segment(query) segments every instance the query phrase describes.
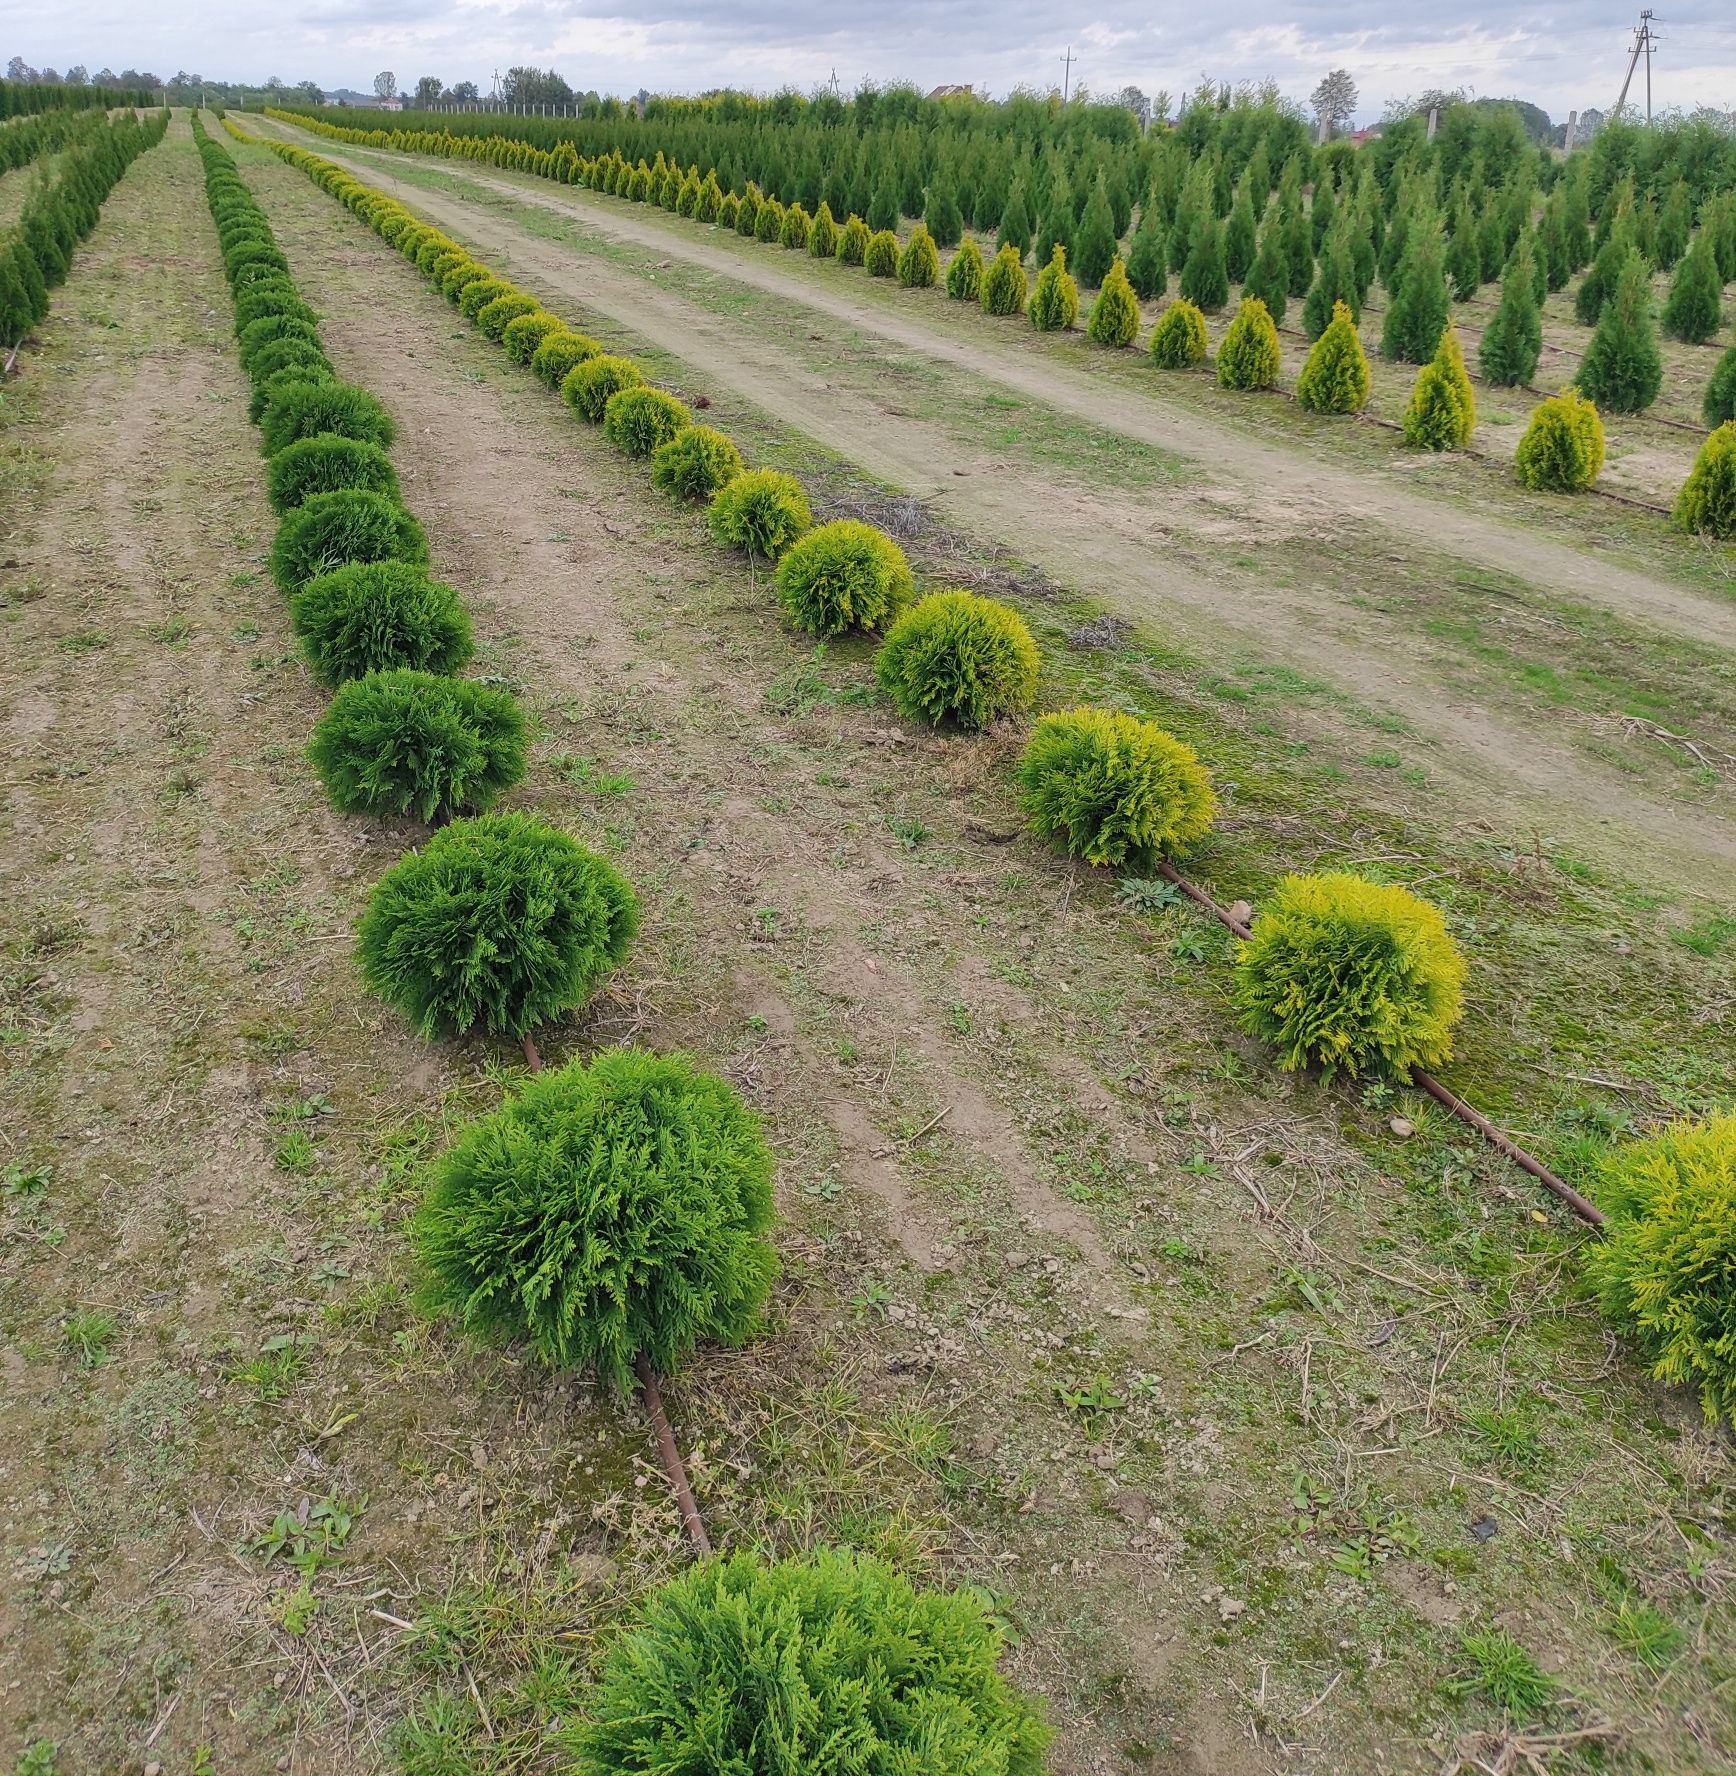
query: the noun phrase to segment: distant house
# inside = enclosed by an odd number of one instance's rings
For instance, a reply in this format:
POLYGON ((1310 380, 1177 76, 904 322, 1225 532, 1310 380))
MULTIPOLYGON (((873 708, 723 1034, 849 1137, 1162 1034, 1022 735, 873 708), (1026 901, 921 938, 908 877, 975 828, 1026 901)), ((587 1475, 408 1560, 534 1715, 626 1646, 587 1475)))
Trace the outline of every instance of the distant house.
POLYGON ((956 97, 974 98, 974 84, 948 84, 938 86, 927 95, 931 101, 956 97))
POLYGON ((1353 143, 1362 144, 1372 140, 1379 140, 1384 132, 1378 124, 1354 131, 1349 138, 1353 143))

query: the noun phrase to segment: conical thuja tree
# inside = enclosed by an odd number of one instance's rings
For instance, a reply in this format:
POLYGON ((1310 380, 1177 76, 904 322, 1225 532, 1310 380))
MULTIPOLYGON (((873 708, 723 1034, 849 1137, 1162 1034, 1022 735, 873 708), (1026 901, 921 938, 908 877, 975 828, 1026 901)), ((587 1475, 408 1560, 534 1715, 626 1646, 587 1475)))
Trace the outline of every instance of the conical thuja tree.
POLYGON ((1227 275, 1232 283, 1239 284, 1245 280, 1253 263, 1258 246, 1257 227, 1252 200, 1245 176, 1225 226, 1225 261, 1227 275))
POLYGON ((1662 362, 1656 336, 1649 268, 1637 250, 1631 248, 1583 360, 1579 380, 1580 390, 1604 412, 1635 413, 1643 411, 1656 400, 1662 381, 1662 362))
POLYGON ((1345 302, 1336 303, 1331 320, 1314 343, 1295 389, 1298 403, 1307 410, 1327 414, 1349 414, 1361 411, 1368 399, 1371 385, 1370 368, 1360 340, 1354 315, 1345 302))
POLYGON ((1522 236, 1503 274, 1501 297, 1495 315, 1485 329, 1479 348, 1480 373, 1494 386, 1527 386, 1536 372, 1542 341, 1542 321, 1536 295, 1534 265, 1529 241, 1522 236))
POLYGON ((1442 263, 1442 247, 1438 225, 1431 219, 1413 218, 1403 270, 1400 274, 1397 291, 1387 311, 1382 332, 1381 355, 1389 360, 1426 365, 1434 356, 1449 320, 1450 301, 1442 263))
POLYGON ((1468 445, 1475 427, 1475 400, 1455 332, 1450 326, 1443 332, 1432 360, 1420 370, 1403 418, 1403 436, 1412 447, 1438 451, 1463 449, 1468 445))
POLYGON ((1733 344, 1722 356, 1709 381, 1703 398, 1702 417, 1704 424, 1711 430, 1736 419, 1736 344, 1733 344))
POLYGON ((1139 305, 1120 258, 1116 257, 1102 280, 1100 290, 1087 318, 1086 335, 1096 344, 1122 347, 1131 346, 1137 337, 1140 321, 1139 305))
POLYGON ((1273 211, 1262 232, 1254 263, 1243 286, 1243 296, 1257 298, 1264 303, 1275 324, 1282 324, 1288 303, 1289 279, 1289 263, 1284 247, 1278 213, 1273 211))
POLYGON ((1077 321, 1079 302, 1076 282, 1067 270, 1067 250, 1058 243, 1039 276, 1031 297, 1028 311, 1033 327, 1045 331, 1070 329, 1077 321))
POLYGON ((1222 387, 1246 391, 1270 388, 1276 385, 1281 365, 1281 349, 1275 326, 1264 304, 1257 298, 1245 297, 1219 348, 1216 361, 1217 380, 1222 387))
POLYGON ((1595 326, 1613 293, 1617 279, 1630 254, 1636 251, 1635 230, 1630 219, 1625 218, 1613 226, 1575 295, 1574 302, 1576 318, 1582 326, 1595 326))
POLYGON ((1160 210, 1149 200, 1143 210, 1131 243, 1126 266, 1129 281, 1139 298, 1149 300, 1166 292, 1168 274, 1166 229, 1160 210))
POLYGON ((1070 187, 1063 167, 1057 164, 1037 227, 1035 253, 1037 263, 1046 265, 1052 257, 1055 245, 1071 247, 1075 224, 1070 187))
POLYGON ((942 167, 929 187, 923 219, 929 234, 939 248, 954 248, 962 241, 964 223, 955 185, 950 169, 942 167))
POLYGON ((1450 283, 1453 299, 1467 301, 1476 294, 1482 283, 1482 251, 1468 194, 1462 191, 1453 212, 1451 234, 1444 260, 1445 274, 1450 283))
POLYGON ((1335 228, 1325 244, 1303 310, 1303 328, 1309 340, 1317 340, 1330 324, 1338 306, 1346 306, 1354 320, 1360 316, 1360 289, 1344 228, 1335 228))
POLYGON ((525 1342, 550 1368, 592 1371, 610 1384, 640 1388, 688 1530, 701 1554, 711 1550, 659 1397, 659 1379, 680 1371, 701 1344, 742 1345, 759 1330, 778 1264, 768 1236, 774 1221, 773 1161, 757 1117, 725 1081, 696 1068, 685 1057, 625 1048, 538 1075, 499 1110, 465 1129, 440 1163, 414 1227, 428 1307, 452 1312, 475 1334, 525 1342))
POLYGON ((1658 270, 1671 271, 1687 250, 1693 225, 1693 198, 1686 180, 1678 178, 1671 187, 1659 216, 1655 240, 1655 253, 1658 270))
POLYGON ((1210 212, 1200 216, 1195 228, 1192 245, 1181 273, 1179 289, 1182 296, 1203 311, 1213 312, 1223 307, 1229 296, 1229 284, 1225 265, 1222 227, 1210 212))
POLYGON ((999 222, 997 237, 997 252, 1010 244, 1016 247, 1021 259, 1029 252, 1034 226, 1025 175, 1021 172, 1014 180, 999 222))
POLYGON ((1079 224, 1069 259, 1078 280, 1088 287, 1100 285, 1117 257, 1111 205, 1104 176, 1099 172, 1079 224))
POLYGON ((1711 242, 1703 233, 1681 260, 1670 288, 1663 315, 1665 329, 1674 338, 1690 344, 1706 344, 1715 337, 1722 323, 1722 282, 1711 242))

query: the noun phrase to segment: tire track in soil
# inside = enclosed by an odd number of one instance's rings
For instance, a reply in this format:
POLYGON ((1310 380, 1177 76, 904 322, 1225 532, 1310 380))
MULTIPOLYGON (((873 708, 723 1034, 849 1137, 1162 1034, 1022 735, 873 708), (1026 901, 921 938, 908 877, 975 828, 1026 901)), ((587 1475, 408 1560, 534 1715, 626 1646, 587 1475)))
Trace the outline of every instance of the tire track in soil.
MULTIPOLYGON (((1637 869, 1652 861, 1664 880, 1736 860, 1736 827, 1722 818, 1652 796, 1545 732, 1505 723, 1487 704, 1465 705, 1423 669, 1363 632, 1324 633, 1350 614, 1323 597, 1248 581, 1219 582, 1162 552, 1171 527, 1128 495, 1111 500, 1027 478, 1002 458, 968 452, 934 426, 887 407, 864 413, 818 377, 732 330, 729 320, 596 258, 574 258, 567 246, 539 239, 511 220, 424 190, 322 143, 319 151, 461 239, 468 239, 502 271, 562 302, 603 313, 656 348, 699 369, 784 425, 808 435, 886 482, 936 503, 965 532, 1005 543, 1063 584, 1076 585, 1106 606, 1219 655, 1258 650, 1370 704, 1399 711, 1433 742, 1429 774, 1456 783, 1461 802, 1482 816, 1493 808, 1525 830, 1570 831, 1577 846, 1637 869)), ((1692 593, 1646 580, 1702 638, 1736 640, 1736 608, 1696 600, 1692 593)), ((592 211, 484 179, 482 185, 596 222, 592 211)), ((719 249, 697 245, 687 256, 738 277, 744 270, 719 249)), ((827 296, 843 317, 873 333, 883 318, 827 296)), ((767 272, 749 282, 803 299, 810 294, 767 272)), ((1014 364, 1010 371, 1047 376, 1051 366, 1014 364)), ((926 330, 911 322, 903 328, 923 350, 926 330)), ((1573 585, 1574 596, 1610 604, 1583 584, 1573 585)), ((643 230, 652 246, 674 249, 654 230, 643 230)), ((1511 554, 1491 557, 1505 571, 1517 571, 1511 554)), ((1285 452, 1258 447, 1290 465, 1285 452)), ((1148 505, 1167 496, 1139 494, 1148 505)))

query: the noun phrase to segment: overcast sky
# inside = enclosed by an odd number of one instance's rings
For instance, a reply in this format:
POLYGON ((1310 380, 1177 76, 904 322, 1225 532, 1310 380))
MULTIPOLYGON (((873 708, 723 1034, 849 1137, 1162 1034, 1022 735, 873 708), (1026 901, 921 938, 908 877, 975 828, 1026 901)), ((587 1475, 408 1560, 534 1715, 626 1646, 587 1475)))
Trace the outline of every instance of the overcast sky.
MULTIPOLYGON (((959 0, 946 5, 854 0, 644 0, 629 13, 601 0, 299 0, 266 6, 234 0, 170 0, 147 6, 103 0, 7 0, 0 22, 0 63, 17 53, 36 66, 138 67, 169 76, 179 69, 245 82, 277 76, 368 90, 375 72, 389 67, 405 86, 424 74, 488 85, 492 72, 522 62, 555 67, 580 91, 695 91, 723 83, 766 91, 790 82, 804 89, 835 74, 846 91, 865 79, 974 83, 1000 95, 1017 84, 1058 85, 1070 37, 1077 79, 1104 93, 1128 83, 1179 95, 1202 79, 1273 78, 1299 98, 1330 68, 1347 67, 1360 86, 1362 119, 1373 119, 1388 99, 1436 86, 1531 99, 1561 120, 1569 108, 1612 105, 1624 73, 1638 7, 1595 0, 1451 7, 1429 0, 1243 0, 1222 14, 1212 7, 1154 9, 1131 0, 1089 0, 1065 23, 1047 0, 959 0)), ((1653 83, 1657 105, 1736 105, 1736 5, 1730 0, 1677 0, 1667 7, 1653 83)))

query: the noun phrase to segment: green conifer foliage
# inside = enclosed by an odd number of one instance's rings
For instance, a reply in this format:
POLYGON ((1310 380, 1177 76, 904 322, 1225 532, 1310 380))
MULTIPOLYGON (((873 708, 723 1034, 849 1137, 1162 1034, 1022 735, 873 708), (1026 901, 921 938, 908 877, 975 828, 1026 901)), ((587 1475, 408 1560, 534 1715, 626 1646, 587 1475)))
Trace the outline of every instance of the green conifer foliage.
POLYGON ((1112 210, 1104 174, 1099 170, 1078 227, 1071 257, 1077 279, 1088 287, 1100 285, 1117 256, 1112 210))
POLYGON ((1151 362, 1159 369, 1186 369, 1202 364, 1207 354, 1209 341, 1205 320, 1200 310, 1184 297, 1171 303, 1160 316, 1154 328, 1149 347, 1151 362))
POLYGON ((1297 384, 1297 403, 1309 411, 1326 414, 1349 414, 1360 412, 1368 400, 1372 377, 1352 311, 1342 300, 1335 304, 1332 319, 1313 344, 1297 384))
POLYGON ((1413 447, 1437 451, 1465 449, 1476 426, 1474 397, 1455 332, 1450 326, 1442 333, 1434 358, 1420 369, 1403 420, 1403 438, 1413 447))
POLYGON ((1687 250, 1693 223, 1693 198, 1686 180, 1679 177, 1671 187, 1659 217, 1655 241, 1656 264, 1660 271, 1671 271, 1687 250))
POLYGON ((1476 294, 1482 283, 1482 255, 1468 193, 1462 192, 1453 212, 1451 236, 1446 250, 1444 267, 1454 300, 1467 301, 1476 294))
POLYGON ((767 196, 760 204, 753 231, 754 239, 763 244, 772 244, 780 239, 786 212, 783 204, 774 196, 767 196))
POLYGON ((1576 318, 1582 326, 1594 327, 1613 294, 1618 277, 1630 254, 1636 251, 1633 227, 1624 221, 1613 228, 1576 293, 1574 303, 1576 318))
POLYGON ((1222 309, 1229 297, 1229 283, 1226 269, 1222 226, 1210 212, 1201 215, 1195 227, 1192 245, 1182 270, 1179 285, 1180 294, 1203 311, 1214 312, 1222 309))
POLYGON ((919 222, 914 228, 908 241, 897 259, 896 271, 899 284, 909 288, 930 288, 937 282, 939 277, 939 259, 935 241, 930 235, 925 223, 919 222))
POLYGON ((999 221, 997 237, 997 252, 1010 244, 1017 248, 1021 259, 1029 252, 1034 225, 1025 175, 1021 173, 1014 180, 999 221))
POLYGON ((1395 296, 1387 309, 1381 339, 1381 355, 1390 360, 1426 365, 1434 356, 1449 322, 1450 300, 1443 268, 1439 228, 1430 220, 1413 219, 1409 243, 1395 296))
POLYGON ((1167 254, 1166 231, 1161 212, 1154 204, 1148 201, 1143 211, 1132 241, 1126 267, 1129 280, 1137 295, 1143 299, 1150 300, 1163 294, 1167 287, 1167 254))
POLYGON ((1536 297, 1534 266, 1530 241, 1522 236, 1503 274, 1500 302, 1491 321, 1485 329, 1478 349, 1481 374, 1495 386, 1529 386, 1536 370, 1542 342, 1542 320, 1536 297))
POLYGON ((1224 226, 1225 267, 1230 283, 1239 284, 1244 281, 1252 265, 1257 249, 1257 231, 1252 202, 1244 180, 1224 226))
POLYGON ((1702 233, 1679 263, 1664 309, 1664 325, 1669 335, 1685 343, 1706 344, 1714 338, 1722 325, 1722 281, 1711 241, 1702 233))
POLYGON ((1005 316, 1023 313, 1028 299, 1028 279, 1015 242, 1001 248, 984 276, 980 300, 985 314, 1005 316))
POLYGON ((892 278, 897 275, 900 251, 897 236, 889 230, 882 230, 872 235, 865 246, 863 264, 870 277, 892 278))
POLYGON ((1662 382, 1662 362, 1656 336, 1649 267, 1636 249, 1630 248, 1582 363, 1578 386, 1605 413, 1639 413, 1655 402, 1662 382))
POLYGON ((1326 329, 1340 304, 1348 309, 1354 322, 1360 315, 1360 292, 1352 258, 1343 228, 1337 228, 1325 244, 1317 264, 1316 275, 1303 307, 1303 329, 1309 340, 1317 340, 1326 329))
POLYGON ((1275 326, 1264 303, 1257 298, 1245 296, 1218 350, 1216 361, 1217 380, 1221 387, 1240 390, 1258 390, 1275 386, 1281 366, 1281 349, 1275 326))
POLYGON ((1726 421, 1708 436, 1678 497, 1674 514, 1677 524, 1686 531, 1707 535, 1722 541, 1736 541, 1736 421, 1726 421))
POLYGON ((1733 344, 1721 357, 1708 384, 1703 398, 1702 413, 1703 421, 1709 431, 1736 419, 1736 344, 1733 344))
POLYGON ((929 189, 923 219, 929 235, 938 247, 954 248, 962 241, 964 224, 955 184, 949 170, 941 169, 929 189))
POLYGON ((1289 269, 1287 295, 1300 299, 1306 295, 1314 276, 1314 260, 1313 237, 1307 214, 1298 195, 1281 213, 1280 229, 1289 269))
POLYGON ((1129 347, 1136 341, 1140 322, 1139 304, 1118 255, 1102 280, 1099 293, 1089 313, 1086 328, 1087 336, 1096 343, 1108 346, 1129 347))
POLYGON ((1028 311, 1033 326, 1041 331, 1068 330, 1076 324, 1079 310, 1078 286, 1067 270, 1066 248, 1057 242, 1037 280, 1028 311))
POLYGON ((945 286, 948 297, 954 300, 974 302, 980 299, 985 273, 985 268, 981 253, 974 239, 966 239, 953 254, 946 271, 945 286))
POLYGON ((778 239, 781 246, 789 250, 806 250, 809 244, 810 219, 800 202, 794 202, 786 210, 779 228, 778 239))
POLYGON ((1605 457, 1605 433, 1595 405, 1571 387, 1558 396, 1544 400, 1535 410, 1516 451, 1515 466, 1519 482, 1529 489, 1540 491, 1579 492, 1593 486, 1605 457))
POLYGON ((888 164, 876 186, 866 216, 866 221, 871 232, 895 231, 901 218, 895 170, 888 164))
POLYGON ((836 255, 839 237, 839 232, 829 205, 823 199, 810 223, 807 246, 810 255, 819 258, 830 258, 836 255))
POLYGON ((1243 295, 1256 297, 1265 304, 1275 324, 1282 324, 1288 303, 1289 265, 1284 250, 1278 216, 1274 210, 1265 225, 1253 265, 1243 286, 1243 295))
POLYGON ((864 264, 867 247, 872 235, 867 225, 861 217, 852 213, 840 233, 836 256, 841 264, 856 266, 864 264))

